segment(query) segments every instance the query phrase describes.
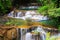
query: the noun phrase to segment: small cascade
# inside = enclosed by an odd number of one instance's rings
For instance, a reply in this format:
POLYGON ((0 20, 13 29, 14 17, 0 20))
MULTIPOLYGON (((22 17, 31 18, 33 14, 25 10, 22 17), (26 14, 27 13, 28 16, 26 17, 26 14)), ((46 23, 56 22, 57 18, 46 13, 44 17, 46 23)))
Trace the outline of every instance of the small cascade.
POLYGON ((36 29, 38 33, 39 31, 40 33, 41 40, 46 40, 46 33, 43 29, 42 27, 39 27, 36 29))
POLYGON ((8 16, 9 17, 13 17, 13 15, 14 11, 13 11, 9 13, 8 16))
POLYGON ((21 32, 21 40, 46 40, 46 32, 43 30, 43 28, 40 27, 37 27, 36 29, 33 30, 33 29, 30 31, 27 32, 27 29, 22 29, 20 31, 21 32), (33 34, 31 32, 33 32, 33 31, 35 32, 36 31, 36 32, 39 32, 41 34, 38 36, 38 34, 35 33, 33 34), (35 31, 34 30, 35 30, 35 31))
MULTIPOLYGON (((42 26, 37 26, 35 27, 31 27, 31 29, 29 28, 25 29, 27 28, 21 28, 17 29, 17 40, 46 40, 47 36, 46 34, 49 32, 45 29, 44 31, 44 28, 40 27, 42 26)), ((50 35, 49 38, 50 39, 52 40, 52 38, 60 38, 60 33, 52 35, 50 35)), ((12 33, 12 37, 13 39, 13 34, 15 33, 12 33)))
POLYGON ((22 27, 20 31, 21 31, 21 40, 23 39, 22 36, 23 36, 22 29, 23 31, 22 27))
POLYGON ((47 20, 48 20, 48 17, 46 16, 41 15, 34 11, 27 11, 23 13, 24 12, 16 12, 14 15, 14 11, 13 11, 9 13, 8 16, 9 17, 21 19, 26 20, 28 18, 32 19, 33 20, 34 19, 36 21, 47 20))
POLYGON ((29 32, 27 33, 26 34, 25 40, 32 40, 32 34, 29 32))
POLYGON ((25 40, 25 34, 27 33, 27 29, 21 28, 20 27, 20 32, 21 36, 20 34, 20 40, 25 40))
POLYGON ((17 15, 17 17, 21 17, 22 16, 21 13, 23 12, 18 12, 17 15))

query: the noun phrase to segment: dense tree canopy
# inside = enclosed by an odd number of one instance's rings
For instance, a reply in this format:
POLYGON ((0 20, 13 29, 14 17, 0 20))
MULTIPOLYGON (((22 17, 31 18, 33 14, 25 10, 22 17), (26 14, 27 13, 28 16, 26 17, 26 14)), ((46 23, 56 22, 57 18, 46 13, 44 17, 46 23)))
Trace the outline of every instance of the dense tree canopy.
POLYGON ((11 4, 11 0, 0 0, 0 16, 4 15, 4 14, 8 13, 12 5, 11 4))
MULTIPOLYGON (((44 15, 48 16, 51 20, 50 19, 48 24, 48 21, 45 22, 45 25, 47 22, 47 26, 49 23, 50 26, 50 23, 53 27, 54 24, 56 28, 58 28, 60 24, 59 19, 60 21, 59 17, 60 19, 60 5, 59 7, 60 3, 59 0, 48 0, 50 1, 46 0, 43 0, 42 2, 42 6, 39 7, 38 10, 42 15, 44 15)), ((40 1, 41 1, 42 0, 40 0, 40 1)))
POLYGON ((11 11, 10 10, 10 9, 16 7, 17 8, 21 6, 26 6, 30 3, 33 3, 38 1, 36 0, 32 1, 34 0, 0 0, 0 16, 5 14, 11 11))

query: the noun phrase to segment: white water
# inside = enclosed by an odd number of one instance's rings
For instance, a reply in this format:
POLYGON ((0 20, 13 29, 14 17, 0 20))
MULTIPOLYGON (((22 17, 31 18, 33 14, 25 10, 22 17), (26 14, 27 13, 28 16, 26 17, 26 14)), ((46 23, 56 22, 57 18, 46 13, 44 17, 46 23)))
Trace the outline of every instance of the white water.
POLYGON ((17 17, 21 17, 21 13, 23 12, 18 12, 17 15, 17 17))
POLYGON ((43 29, 43 28, 38 26, 37 30, 36 28, 37 32, 40 32, 41 40, 46 40, 46 33, 43 29))
POLYGON ((27 33, 26 34, 25 40, 32 40, 32 34, 29 32, 27 33))
POLYGON ((24 13, 20 12, 17 12, 15 15, 15 17, 13 17, 14 15, 14 11, 10 12, 8 15, 8 17, 17 18, 25 20, 27 19, 25 18, 29 18, 33 20, 34 19, 36 21, 47 20, 48 20, 48 17, 47 16, 43 16, 34 11, 26 11, 25 16, 21 15, 24 13), (17 15, 17 16, 16 17, 16 15, 17 15))
POLYGON ((21 40, 22 40, 22 29, 20 30, 21 32, 21 40))
MULTIPOLYGON (((22 34, 20 35, 21 36, 21 39, 20 40, 38 40, 35 37, 32 38, 32 35, 31 32, 27 32, 27 29, 23 29, 21 28, 20 33, 22 34), (24 31, 26 31, 26 33, 24 34, 24 31), (24 30, 24 31, 23 30, 24 30)), ((43 28, 38 26, 37 28, 35 29, 35 31, 33 29, 32 32, 34 31, 34 32, 36 31, 36 32, 39 32, 40 33, 40 37, 39 36, 40 40, 46 40, 46 32, 43 30, 43 28), (41 37, 41 38, 40 37, 41 37)), ((37 34, 34 34, 34 35, 37 35, 37 34)), ((18 35, 18 34, 17 34, 18 35)))
MULTIPOLYGON (((43 29, 43 28, 38 26, 35 30, 32 30, 32 32, 36 32, 35 31, 38 33, 39 31, 40 35, 39 39, 42 40, 46 40, 46 33, 43 29)), ((36 38, 32 38, 32 34, 29 32, 27 33, 26 34, 26 40, 38 40, 36 38)), ((39 35, 35 33, 34 35, 39 35)))

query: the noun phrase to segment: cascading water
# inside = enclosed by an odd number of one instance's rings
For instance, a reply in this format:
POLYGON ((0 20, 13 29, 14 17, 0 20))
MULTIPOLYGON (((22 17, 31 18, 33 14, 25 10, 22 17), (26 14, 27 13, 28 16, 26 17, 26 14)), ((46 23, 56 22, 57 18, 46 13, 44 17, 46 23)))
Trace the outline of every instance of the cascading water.
POLYGON ((22 40, 22 35, 23 37, 22 33, 23 35, 22 30, 23 30, 22 27, 20 31, 21 33, 21 40, 22 40))
POLYGON ((32 34, 29 32, 27 33, 26 34, 25 40, 32 40, 32 34))
POLYGON ((11 11, 8 15, 8 17, 13 17, 13 15, 14 11, 11 11))
MULTIPOLYGON (((41 20, 48 20, 48 17, 47 16, 42 16, 42 15, 38 14, 35 11, 26 11, 25 15, 24 16, 22 15, 23 13, 22 12, 18 12, 14 15, 14 11, 11 12, 8 14, 8 17, 12 17, 12 18, 19 18, 20 19, 26 20, 26 18, 35 19, 33 21, 41 21, 41 20), (15 17, 14 17, 15 16, 15 17)), ((30 32, 27 32, 27 29, 25 31, 27 33, 23 34, 24 31, 23 30, 22 28, 19 30, 19 29, 17 29, 17 34, 18 36, 17 37, 18 40, 29 40, 30 39, 30 40, 36 40, 34 38, 32 39, 32 34, 30 32), (21 33, 19 34, 19 32, 21 33), (21 35, 19 36, 19 35, 21 35), (19 38, 19 37, 21 37, 19 38)), ((46 32, 43 30, 43 28, 39 27, 35 30, 40 33, 41 40, 45 40, 46 39, 46 32)), ((33 31, 33 30, 32 30, 33 31)), ((39 39, 38 40, 39 40, 39 39)))
POLYGON ((21 13, 23 12, 18 12, 17 15, 17 17, 21 17, 22 16, 21 13))
MULTIPOLYGON (((17 35, 20 36, 20 40, 26 40, 25 37, 26 32, 27 34, 27 29, 22 28, 21 27, 19 31, 21 35, 17 35)), ((18 38, 18 37, 17 36, 17 38, 18 38)))
POLYGON ((44 28, 37 26, 39 27, 35 30, 38 32, 40 32, 41 40, 46 40, 46 32, 42 29, 44 28))
POLYGON ((31 34, 31 32, 28 32, 26 33, 26 36, 25 36, 26 38, 25 38, 26 40, 46 40, 46 32, 43 30, 43 28, 40 27, 37 27, 35 30, 32 30, 32 32, 35 32, 36 31, 38 33, 38 32, 40 33, 40 36, 38 36, 38 39, 36 35, 39 35, 35 33, 35 34, 31 34), (34 37, 35 36, 35 37, 34 37), (37 39, 36 38, 37 38, 37 39))
POLYGON ((26 11, 25 16, 22 15, 23 13, 22 12, 18 12, 14 15, 14 11, 11 12, 8 14, 8 17, 12 17, 12 18, 19 18, 20 19, 26 20, 26 18, 34 19, 35 21, 48 20, 48 17, 47 16, 43 16, 39 14, 36 12, 35 11, 26 11), (16 16, 14 17, 14 16, 16 16), (37 15, 38 14, 38 15, 37 15))
POLYGON ((42 27, 38 26, 30 31, 28 29, 24 29, 24 28, 17 28, 17 40, 46 40, 46 33, 42 27), (35 33, 34 34, 31 34, 31 32, 37 32, 38 33, 39 32, 40 35, 38 36, 38 39, 36 35, 39 35, 35 33), (36 38, 37 38, 37 39, 36 38))

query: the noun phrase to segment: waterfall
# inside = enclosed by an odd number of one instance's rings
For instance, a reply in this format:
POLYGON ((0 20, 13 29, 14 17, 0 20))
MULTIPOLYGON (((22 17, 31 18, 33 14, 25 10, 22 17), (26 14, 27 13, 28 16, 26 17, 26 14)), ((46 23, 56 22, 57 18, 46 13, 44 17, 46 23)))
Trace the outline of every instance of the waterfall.
POLYGON ((9 13, 8 16, 9 17, 16 18, 26 20, 27 18, 34 19, 36 21, 47 20, 48 20, 48 17, 46 16, 42 16, 44 15, 39 14, 35 11, 26 11, 26 14, 24 11, 24 13, 20 11, 21 12, 16 12, 14 15, 14 11, 13 11, 9 13), (24 14, 24 15, 23 16, 23 14, 24 14), (38 14, 38 15, 37 16, 37 14, 38 14), (15 16, 16 17, 14 17, 14 16, 15 16))
POLYGON ((21 39, 19 40, 25 40, 25 34, 27 33, 27 29, 21 28, 20 27, 20 32, 21 36, 20 34, 21 38, 20 36, 21 39))
POLYGON ((15 29, 17 30, 17 40, 21 40, 21 29, 19 28, 15 29))
POLYGON ((21 33, 21 40, 22 40, 22 33, 23 35, 22 30, 23 30, 22 27, 20 31, 21 33))
POLYGON ((23 12, 18 12, 17 15, 17 17, 21 17, 21 13, 23 12))
POLYGON ((25 40, 32 40, 32 35, 29 31, 28 33, 27 31, 25 40))
POLYGON ((11 11, 8 15, 8 17, 13 17, 13 15, 14 11, 11 11))
POLYGON ((45 30, 43 28, 39 26, 37 27, 34 30, 32 29, 31 32, 30 31, 28 31, 28 29, 24 29, 24 28, 17 28, 17 40, 46 40, 46 33, 45 30), (33 30, 34 32, 36 31, 36 32, 39 32, 40 33, 40 36, 36 36, 37 34, 34 34, 34 36, 33 37, 31 33, 33 30), (36 39, 36 37, 39 37, 36 39), (34 31, 34 30, 36 30, 34 31), (28 31, 28 32, 27 31, 28 31))
POLYGON ((37 26, 39 27, 35 30, 38 32, 40 32, 40 34, 41 40, 46 40, 46 32, 42 29, 44 28, 37 26))

